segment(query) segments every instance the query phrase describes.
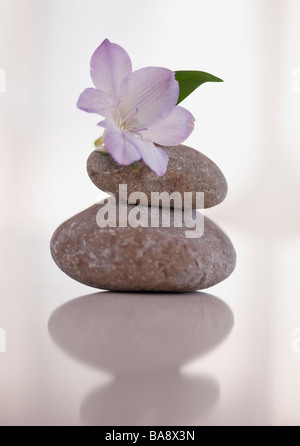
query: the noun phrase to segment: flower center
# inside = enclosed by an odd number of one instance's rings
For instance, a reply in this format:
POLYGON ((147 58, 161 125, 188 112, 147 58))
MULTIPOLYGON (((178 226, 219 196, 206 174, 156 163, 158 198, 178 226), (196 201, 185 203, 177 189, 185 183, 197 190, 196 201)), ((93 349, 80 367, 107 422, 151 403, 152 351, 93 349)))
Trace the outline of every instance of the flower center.
POLYGON ((129 132, 135 136, 142 138, 143 137, 141 133, 140 132, 148 129, 145 127, 139 127, 137 120, 136 122, 132 121, 134 117, 138 114, 138 108, 136 108, 134 113, 129 114, 123 113, 122 115, 122 109, 121 111, 120 105, 122 101, 123 100, 119 99, 117 104, 110 107, 113 109, 112 115, 114 120, 116 124, 123 133, 123 131, 127 131, 129 132))
POLYGON ((127 129, 128 130, 131 128, 129 127, 128 126, 128 122, 136 116, 138 112, 138 108, 136 108, 135 112, 129 116, 127 115, 120 120, 119 126, 121 130, 122 131, 127 129))

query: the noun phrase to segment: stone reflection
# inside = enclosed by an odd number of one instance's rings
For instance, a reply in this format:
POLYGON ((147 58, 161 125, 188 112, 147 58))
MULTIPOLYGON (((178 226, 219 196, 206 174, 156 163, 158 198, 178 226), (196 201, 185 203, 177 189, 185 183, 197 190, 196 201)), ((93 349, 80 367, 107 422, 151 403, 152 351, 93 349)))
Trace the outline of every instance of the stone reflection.
POLYGON ((233 315, 229 307, 219 299, 206 293, 170 294, 100 292, 73 300, 55 310, 49 321, 49 331, 54 342, 65 352, 80 361, 112 374, 115 378, 112 382, 95 390, 84 399, 80 412, 83 423, 103 425, 153 425, 188 424, 210 408, 218 400, 219 388, 214 379, 204 376, 186 376, 179 371, 182 366, 214 348, 227 336, 233 325, 233 315))
POLYGON ((220 393, 219 386, 215 380, 207 376, 185 376, 175 370, 170 369, 164 371, 140 374, 120 375, 112 382, 95 390, 84 400, 80 411, 81 419, 85 424, 114 426, 119 425, 186 425, 196 423, 203 413, 207 412, 217 401, 220 393))

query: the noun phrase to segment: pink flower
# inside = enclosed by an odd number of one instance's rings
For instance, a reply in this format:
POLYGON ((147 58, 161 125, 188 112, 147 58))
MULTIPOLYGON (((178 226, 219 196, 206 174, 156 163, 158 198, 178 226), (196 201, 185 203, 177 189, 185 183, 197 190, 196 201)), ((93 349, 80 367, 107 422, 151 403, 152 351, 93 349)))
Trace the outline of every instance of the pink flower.
POLYGON ((105 129, 102 139, 104 148, 118 164, 128 166, 142 159, 159 177, 165 174, 168 163, 168 154, 161 148, 156 146, 153 142, 161 145, 170 146, 180 144, 189 136, 193 129, 195 119, 189 111, 176 105, 179 94, 179 85, 175 78, 175 73, 165 68, 157 67, 146 67, 133 72, 130 58, 123 48, 105 39, 92 56, 91 63, 91 78, 96 88, 88 88, 80 95, 77 106, 84 111, 101 115, 105 119, 97 124, 105 129))

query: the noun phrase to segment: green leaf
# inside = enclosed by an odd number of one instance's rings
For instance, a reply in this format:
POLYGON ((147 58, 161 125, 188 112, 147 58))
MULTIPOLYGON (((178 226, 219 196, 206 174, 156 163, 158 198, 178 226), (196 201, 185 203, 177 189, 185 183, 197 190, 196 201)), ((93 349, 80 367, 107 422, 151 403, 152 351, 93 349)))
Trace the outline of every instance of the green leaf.
POLYGON ((206 82, 223 82, 223 80, 208 73, 199 71, 175 71, 175 78, 179 84, 179 96, 177 104, 181 102, 197 88, 201 85, 206 82))
POLYGON ((94 146, 97 148, 102 146, 103 145, 103 141, 102 137, 100 137, 94 142, 94 146))

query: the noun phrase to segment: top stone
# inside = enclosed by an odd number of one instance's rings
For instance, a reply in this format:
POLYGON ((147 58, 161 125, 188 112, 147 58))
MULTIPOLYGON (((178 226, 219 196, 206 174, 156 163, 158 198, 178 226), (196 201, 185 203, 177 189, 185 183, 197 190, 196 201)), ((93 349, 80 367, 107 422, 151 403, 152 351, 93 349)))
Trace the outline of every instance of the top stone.
MULTIPOLYGON (((120 166, 107 154, 96 151, 92 152, 87 161, 87 169, 89 177, 98 188, 108 193, 112 194, 118 199, 127 199, 130 194, 134 192, 142 192, 146 195, 147 199, 140 201, 140 204, 151 205, 151 192, 166 192, 170 194, 174 192, 180 192, 183 198, 184 192, 192 192, 192 208, 209 208, 217 205, 223 201, 227 193, 227 183, 225 177, 215 163, 201 153, 187 146, 181 145, 168 147, 162 146, 169 156, 169 162, 166 174, 160 177, 149 169, 142 160, 136 163, 137 171, 130 166, 120 166), (196 203, 196 192, 200 192, 204 193, 204 207, 201 203, 196 203), (125 195, 118 190, 120 184, 127 184, 127 192, 125 195)), ((129 203, 136 203, 128 199, 129 203)), ((173 207, 177 207, 176 201, 173 207)))

